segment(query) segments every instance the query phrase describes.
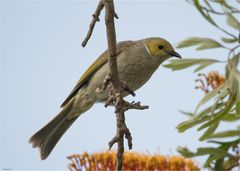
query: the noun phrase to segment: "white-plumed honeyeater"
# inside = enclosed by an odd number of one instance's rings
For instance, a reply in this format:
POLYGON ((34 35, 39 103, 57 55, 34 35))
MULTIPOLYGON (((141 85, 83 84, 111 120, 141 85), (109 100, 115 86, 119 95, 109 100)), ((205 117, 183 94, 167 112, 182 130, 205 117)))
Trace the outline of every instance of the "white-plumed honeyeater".
MULTIPOLYGON (((109 71, 108 58, 108 52, 104 51, 97 59, 87 70, 82 76, 70 94, 66 99, 61 106, 61 111, 46 125, 32 136, 29 141, 32 143, 33 147, 40 147, 41 159, 47 158, 51 151, 62 136, 66 131, 79 116, 88 110, 97 102, 104 102, 108 98, 109 90, 112 88, 110 83, 105 91, 101 92, 97 91, 102 84, 109 71)), ((138 89, 146 83, 162 62, 171 57, 181 58, 181 57, 167 40, 161 38, 155 37, 153 38, 148 38, 136 41, 125 41, 117 43, 117 60, 119 75, 120 79, 126 82, 130 88, 134 91, 138 89)))

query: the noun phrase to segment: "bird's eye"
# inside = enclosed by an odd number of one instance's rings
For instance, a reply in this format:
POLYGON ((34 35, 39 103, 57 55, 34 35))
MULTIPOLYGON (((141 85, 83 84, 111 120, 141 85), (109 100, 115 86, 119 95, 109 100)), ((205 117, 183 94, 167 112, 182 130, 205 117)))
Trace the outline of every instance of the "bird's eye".
POLYGON ((158 45, 158 49, 162 50, 164 48, 163 45, 158 45))

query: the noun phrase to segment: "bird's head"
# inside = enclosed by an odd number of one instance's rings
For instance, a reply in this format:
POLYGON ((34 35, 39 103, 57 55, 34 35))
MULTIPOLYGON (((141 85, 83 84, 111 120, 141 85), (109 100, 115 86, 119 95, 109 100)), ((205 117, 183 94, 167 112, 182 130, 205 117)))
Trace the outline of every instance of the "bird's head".
POLYGON ((160 38, 149 38, 144 40, 144 43, 147 49, 151 56, 160 58, 165 59, 172 57, 174 57, 181 58, 180 54, 177 53, 172 46, 167 40, 160 38))

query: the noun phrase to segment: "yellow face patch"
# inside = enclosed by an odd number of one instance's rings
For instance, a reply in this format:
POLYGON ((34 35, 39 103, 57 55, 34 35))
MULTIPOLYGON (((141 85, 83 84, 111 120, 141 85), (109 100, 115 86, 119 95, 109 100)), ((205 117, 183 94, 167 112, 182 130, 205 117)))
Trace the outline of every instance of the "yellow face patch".
POLYGON ((170 43, 167 41, 161 38, 151 38, 146 40, 145 45, 146 45, 148 49, 150 54, 155 57, 166 57, 170 55, 166 52, 174 51, 174 50, 170 43))

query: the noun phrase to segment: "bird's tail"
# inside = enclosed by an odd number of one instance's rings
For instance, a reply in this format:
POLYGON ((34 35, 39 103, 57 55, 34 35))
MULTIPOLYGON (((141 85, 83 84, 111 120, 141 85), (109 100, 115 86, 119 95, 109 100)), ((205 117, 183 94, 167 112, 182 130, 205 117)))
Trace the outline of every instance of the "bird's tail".
POLYGON ((50 122, 37 132, 30 138, 29 142, 32 143, 33 147, 39 147, 40 151, 41 158, 42 160, 46 159, 53 149, 62 136, 66 131, 73 123, 78 117, 78 116, 70 118, 70 119, 67 117, 69 113, 71 110, 73 103, 73 101, 70 101, 60 112, 57 116, 53 118, 50 122))

